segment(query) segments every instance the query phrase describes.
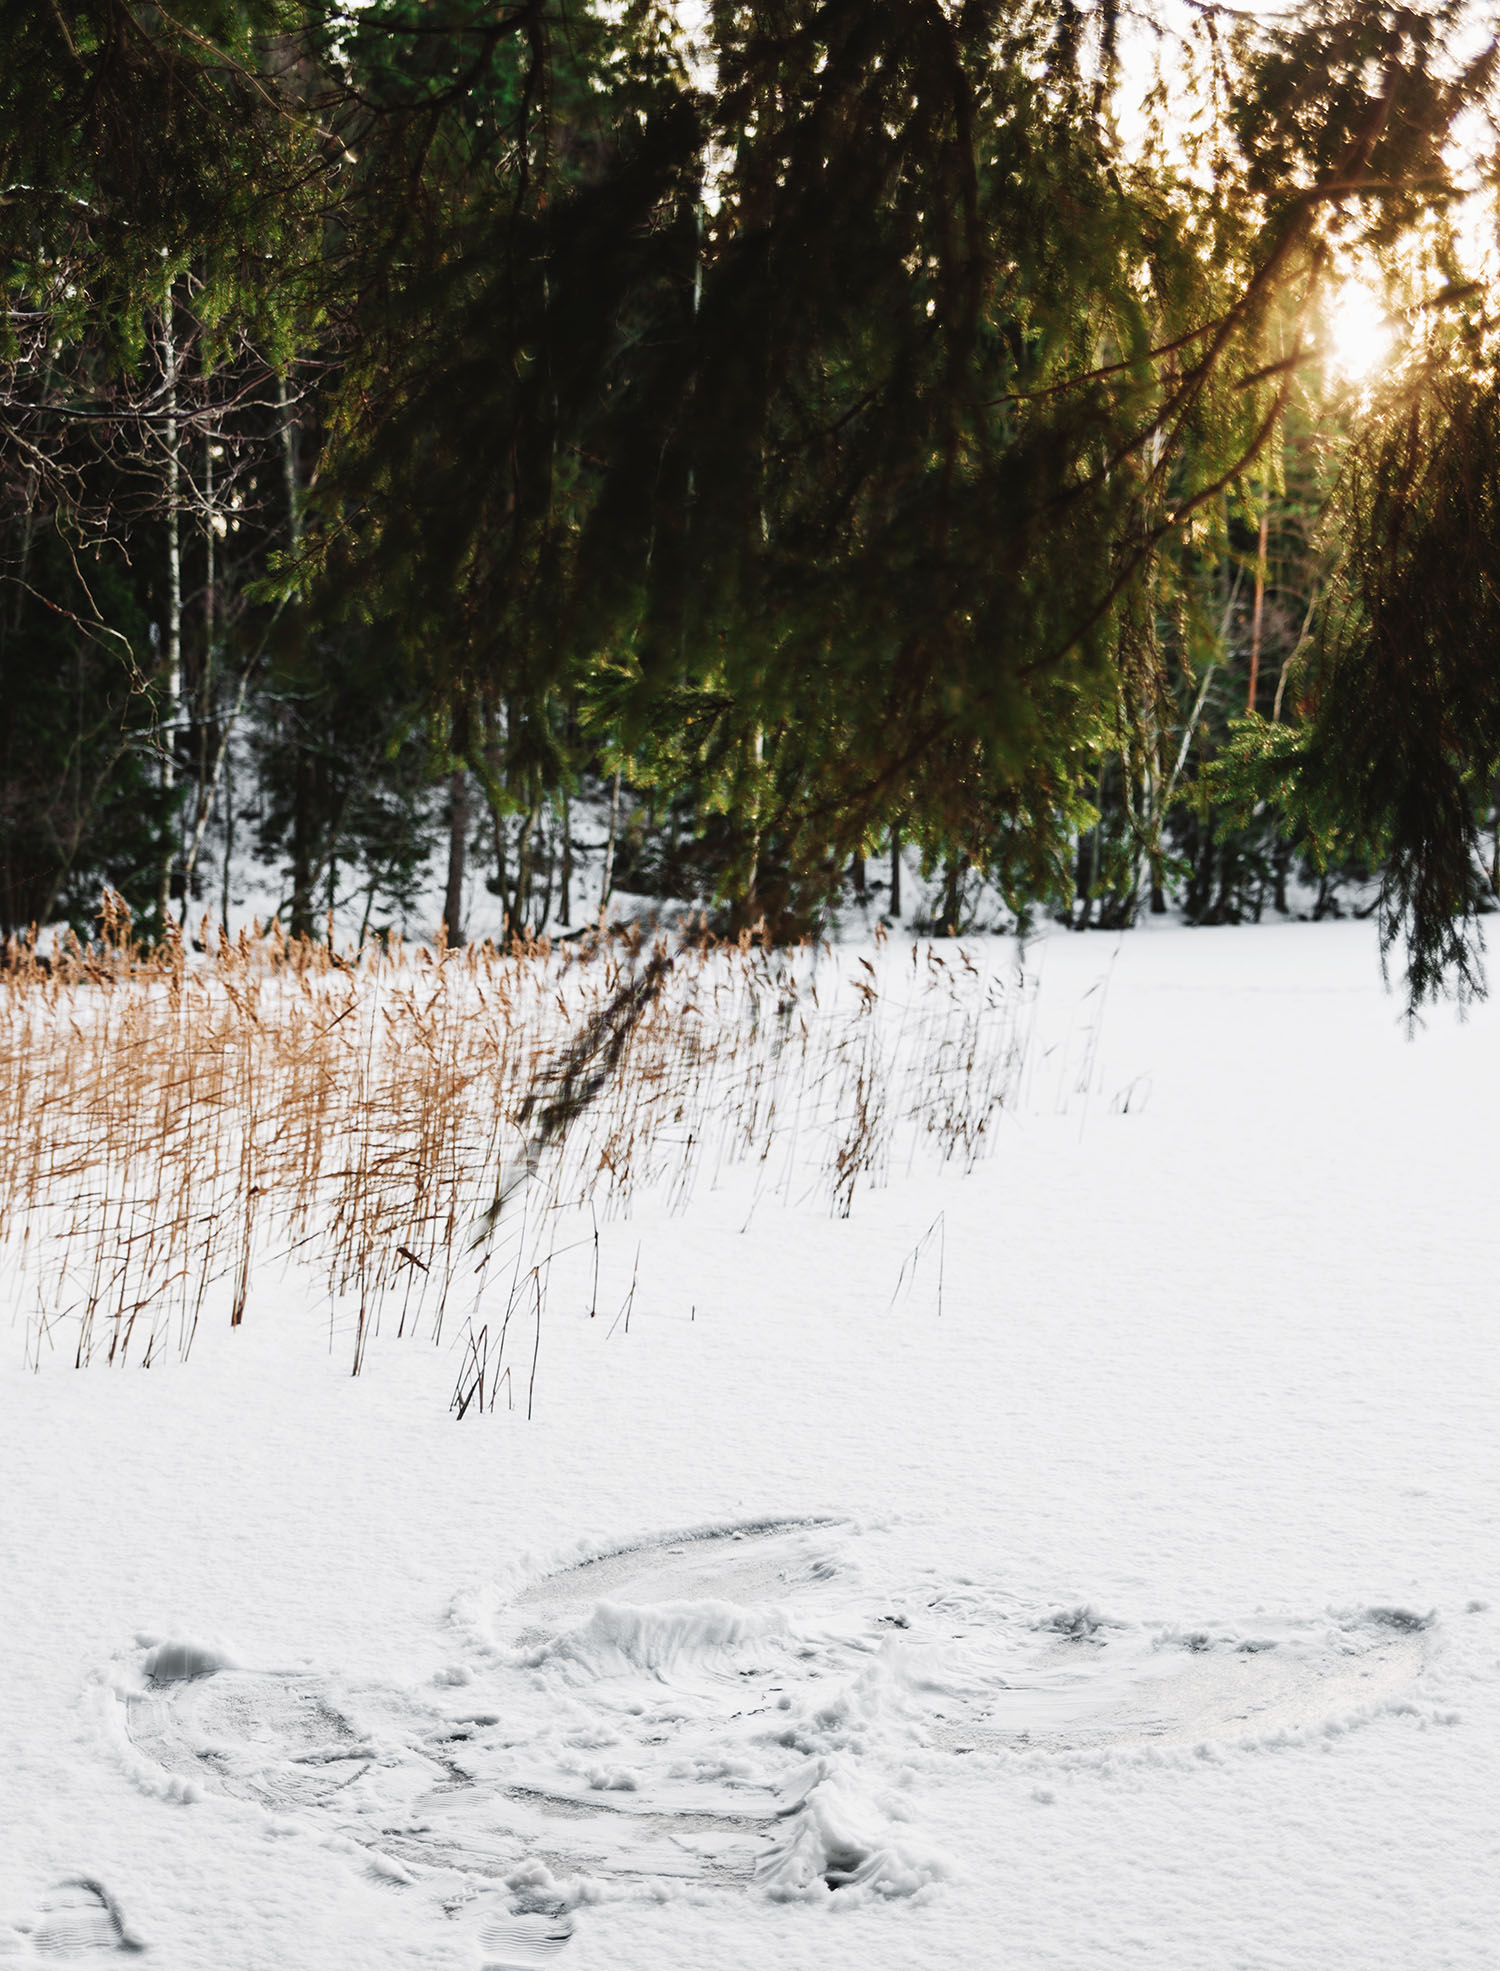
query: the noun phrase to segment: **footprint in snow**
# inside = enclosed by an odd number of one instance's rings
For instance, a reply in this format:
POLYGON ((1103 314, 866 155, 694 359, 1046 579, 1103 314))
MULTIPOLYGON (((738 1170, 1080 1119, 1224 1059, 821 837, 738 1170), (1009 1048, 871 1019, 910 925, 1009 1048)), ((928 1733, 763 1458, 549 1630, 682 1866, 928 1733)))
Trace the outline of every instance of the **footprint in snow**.
POLYGON ((534 1971, 534 1967, 550 1963, 573 1936, 573 1918, 565 1912, 553 1914, 520 1910, 490 1917, 481 1934, 485 1971, 534 1971))
POLYGON ((371 1750, 327 1695, 321 1679, 303 1675, 261 1674, 230 1668, 178 1668, 180 1652, 170 1658, 170 1673, 149 1673, 161 1650, 148 1657, 146 1685, 127 1699, 128 1727, 132 1740, 160 1769, 191 1786, 250 1798, 275 1811, 323 1806, 364 1774, 371 1762, 371 1750))
POLYGON ((106 1953, 137 1954, 146 1947, 129 1931, 117 1902, 103 1885, 92 1878, 78 1877, 59 1881, 44 1898, 29 1937, 33 1949, 44 1956, 63 1959, 106 1953))

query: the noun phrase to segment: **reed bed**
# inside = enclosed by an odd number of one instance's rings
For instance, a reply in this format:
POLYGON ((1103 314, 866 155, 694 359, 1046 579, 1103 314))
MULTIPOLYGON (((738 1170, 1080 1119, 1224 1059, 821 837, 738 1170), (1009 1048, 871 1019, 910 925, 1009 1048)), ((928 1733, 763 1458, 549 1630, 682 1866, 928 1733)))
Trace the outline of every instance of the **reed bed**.
POLYGON ((624 936, 453 951, 379 944, 342 952, 270 933, 140 950, 119 911, 108 908, 94 943, 9 947, 0 974, 0 1254, 28 1362, 143 1364, 188 1356, 204 1324, 253 1320, 257 1297, 295 1274, 322 1299, 355 1374, 378 1332, 450 1343, 461 1361, 453 1406, 459 1415, 517 1399, 516 1335, 540 1336, 550 1260, 560 1241, 623 1212, 648 1191, 680 1210, 739 1166, 752 1166, 754 1192, 848 1213, 857 1192, 930 1158, 972 1166, 1020 1084, 1034 994, 1025 977, 988 977, 956 947, 850 954, 624 936))

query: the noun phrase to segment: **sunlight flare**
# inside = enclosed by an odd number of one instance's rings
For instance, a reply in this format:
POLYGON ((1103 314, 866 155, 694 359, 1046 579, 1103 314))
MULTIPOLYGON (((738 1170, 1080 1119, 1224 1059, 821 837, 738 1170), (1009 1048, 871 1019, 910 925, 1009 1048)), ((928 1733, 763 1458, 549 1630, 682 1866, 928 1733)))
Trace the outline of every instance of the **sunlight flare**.
POLYGON ((1326 348, 1331 368, 1350 383, 1371 379, 1389 357, 1396 334, 1381 300, 1364 282, 1349 280, 1338 289, 1326 313, 1326 348))

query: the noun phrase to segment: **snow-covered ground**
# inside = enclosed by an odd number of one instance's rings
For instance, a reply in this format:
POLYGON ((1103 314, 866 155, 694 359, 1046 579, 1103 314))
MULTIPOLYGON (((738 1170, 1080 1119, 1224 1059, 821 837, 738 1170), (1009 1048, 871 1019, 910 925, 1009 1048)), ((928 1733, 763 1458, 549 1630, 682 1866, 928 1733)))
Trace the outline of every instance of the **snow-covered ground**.
MULTIPOLYGON (((596 1319, 587 1251, 560 1265, 514 1373, 535 1398, 454 1419, 458 1341, 381 1337, 358 1376, 296 1279, 259 1284, 244 1327, 204 1329, 185 1363, 27 1373, 23 1307, 0 1366, 0 1957, 21 1964, 145 1951, 162 1971, 558 1965, 564 1971, 770 1966, 859 1971, 949 1965, 1214 1971, 1479 1971, 1500 1936, 1500 1363, 1492 1138, 1500 1084, 1500 1010, 1438 1015, 1408 1042, 1364 924, 1051 938, 1029 958, 1041 981, 1016 1098, 972 1175, 920 1160, 834 1218, 825 1187, 800 1197, 743 1165, 605 1223, 596 1319)), ((1011 946, 969 945, 974 964, 1011 975, 1011 946)))

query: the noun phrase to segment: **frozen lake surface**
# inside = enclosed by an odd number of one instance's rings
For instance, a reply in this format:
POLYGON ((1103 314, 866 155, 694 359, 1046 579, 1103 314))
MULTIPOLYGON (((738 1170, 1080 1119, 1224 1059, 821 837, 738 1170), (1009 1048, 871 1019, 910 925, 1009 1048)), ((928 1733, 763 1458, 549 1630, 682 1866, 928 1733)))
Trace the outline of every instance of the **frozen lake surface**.
MULTIPOLYGON (((205 1326, 185 1363, 27 1371, 21 1289, 0 1371, 0 1959, 256 1971, 557 1966, 564 1971, 696 1971, 708 1965, 895 1971, 954 1965, 1167 1971, 1478 1971, 1500 1936, 1500 1457, 1494 1122, 1500 1104, 1500 1012, 1437 1013, 1408 1041, 1365 924, 1050 938, 1027 953, 1034 1000, 1024 1070, 975 1170, 916 1159, 838 1217, 731 1164, 684 1195, 648 1191, 591 1246, 560 1255, 509 1406, 454 1419, 458 1339, 381 1335, 352 1379, 344 1339, 292 1271, 258 1284, 243 1327, 205 1326)), ((886 951, 874 1019, 891 1018, 905 953, 886 951)), ((1013 946, 966 945, 973 965, 1012 977, 1013 946)))

